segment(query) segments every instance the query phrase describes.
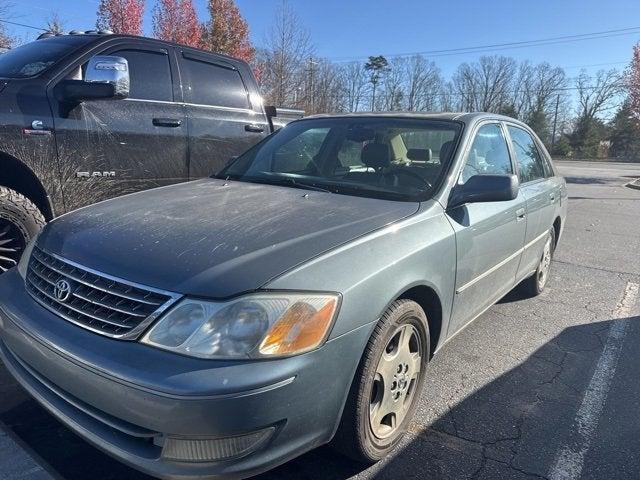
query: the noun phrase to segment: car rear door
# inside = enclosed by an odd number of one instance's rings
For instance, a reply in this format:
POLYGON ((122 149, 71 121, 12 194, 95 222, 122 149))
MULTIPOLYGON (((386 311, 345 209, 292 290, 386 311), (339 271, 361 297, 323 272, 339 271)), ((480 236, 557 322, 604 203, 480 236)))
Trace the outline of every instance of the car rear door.
MULTIPOLYGON (((172 49, 151 42, 147 43, 138 41, 112 45, 94 54, 121 56, 129 61, 130 91, 128 99, 85 101, 69 111, 56 107, 55 132, 64 186, 65 206, 70 210, 111 197, 139 190, 187 180, 187 146, 185 116, 177 80, 177 68, 172 49)), ((75 66, 67 76, 80 76, 84 64, 75 66)))
MULTIPOLYGON (((457 255, 456 287, 454 296, 452 317, 449 328, 449 335, 454 333, 476 317, 510 290, 514 285, 525 236, 525 198, 520 192, 517 198, 511 201, 470 203, 446 211, 455 232, 457 255)), ((513 174, 515 170, 508 146, 504 126, 499 122, 490 122, 479 125, 469 149, 465 153, 465 163, 458 182, 463 185, 471 176, 487 174, 513 174)))
POLYGON ((180 70, 182 75, 188 121, 189 141, 189 177, 193 179, 208 176, 224 167, 229 159, 242 153, 266 136, 269 131, 269 126, 260 105, 252 105, 250 96, 239 69, 231 62, 213 55, 183 49, 180 56, 180 70))
POLYGON ((523 279, 534 271, 539 263, 547 234, 552 227, 554 219, 555 204, 560 201, 560 193, 555 182, 551 178, 553 174, 550 168, 546 165, 533 137, 528 131, 519 126, 509 124, 507 129, 509 134, 512 151, 516 161, 517 171, 520 183, 520 190, 526 199, 526 232, 524 248, 517 276, 518 280, 523 279))

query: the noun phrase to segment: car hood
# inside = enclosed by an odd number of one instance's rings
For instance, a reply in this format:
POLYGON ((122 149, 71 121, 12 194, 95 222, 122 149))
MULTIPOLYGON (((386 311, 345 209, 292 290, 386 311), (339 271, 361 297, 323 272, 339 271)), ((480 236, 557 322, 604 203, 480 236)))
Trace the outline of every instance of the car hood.
POLYGON ((72 212, 57 219, 45 228, 38 241, 40 248, 94 270, 141 284, 180 293, 217 298, 223 298, 258 289, 270 280, 297 265, 353 239, 415 213, 419 203, 390 201, 250 183, 204 179, 198 181, 146 191, 107 201, 72 212))

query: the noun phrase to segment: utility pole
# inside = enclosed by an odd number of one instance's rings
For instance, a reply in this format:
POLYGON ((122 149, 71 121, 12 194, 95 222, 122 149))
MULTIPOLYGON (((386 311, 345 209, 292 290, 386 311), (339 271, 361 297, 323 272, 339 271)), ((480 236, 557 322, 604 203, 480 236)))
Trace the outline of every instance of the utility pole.
POLYGON ((315 106, 314 83, 314 65, 318 64, 313 59, 313 57, 309 57, 309 90, 308 95, 309 99, 310 111, 311 114, 315 113, 315 106))
POLYGON ((560 94, 557 94, 556 101, 554 117, 552 135, 551 143, 551 147, 552 155, 554 149, 556 136, 557 122, 558 112, 559 106, 560 94))

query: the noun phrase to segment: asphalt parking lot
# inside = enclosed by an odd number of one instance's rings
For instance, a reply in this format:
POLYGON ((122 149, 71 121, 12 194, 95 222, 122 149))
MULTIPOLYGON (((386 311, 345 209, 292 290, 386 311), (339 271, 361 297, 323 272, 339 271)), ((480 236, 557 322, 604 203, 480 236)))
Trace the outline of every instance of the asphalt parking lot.
MULTIPOLYGON (((640 357, 640 191, 623 186, 640 175, 640 164, 561 162, 560 168, 568 183, 570 199, 568 221, 553 263, 551 281, 543 296, 526 300, 513 292, 449 342, 432 361, 417 417, 402 445, 386 460, 366 470, 340 457, 324 446, 264 475, 259 480, 292 479, 483 479, 623 479, 640 478, 640 382, 636 379, 640 357)), ((102 480, 149 478, 110 459, 68 431, 27 396, 0 365, 0 420, 38 459, 47 470, 65 480, 95 479, 102 480)))

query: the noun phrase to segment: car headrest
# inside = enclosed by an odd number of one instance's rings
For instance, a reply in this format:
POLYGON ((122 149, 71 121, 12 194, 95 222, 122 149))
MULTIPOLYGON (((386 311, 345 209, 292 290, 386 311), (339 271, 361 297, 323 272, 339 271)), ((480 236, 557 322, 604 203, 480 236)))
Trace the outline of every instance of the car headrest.
POLYGON ((409 160, 421 161, 430 162, 432 161, 432 150, 427 148, 427 149, 412 148, 408 150, 406 155, 409 160))
POLYGON ((368 143, 362 148, 361 155, 361 160, 364 165, 376 169, 384 168, 390 165, 391 161, 390 147, 386 144, 372 143, 368 143))
POLYGON ((440 148, 439 157, 441 164, 444 160, 448 160, 449 156, 451 153, 453 149, 453 141, 448 141, 444 143, 443 143, 440 148))

